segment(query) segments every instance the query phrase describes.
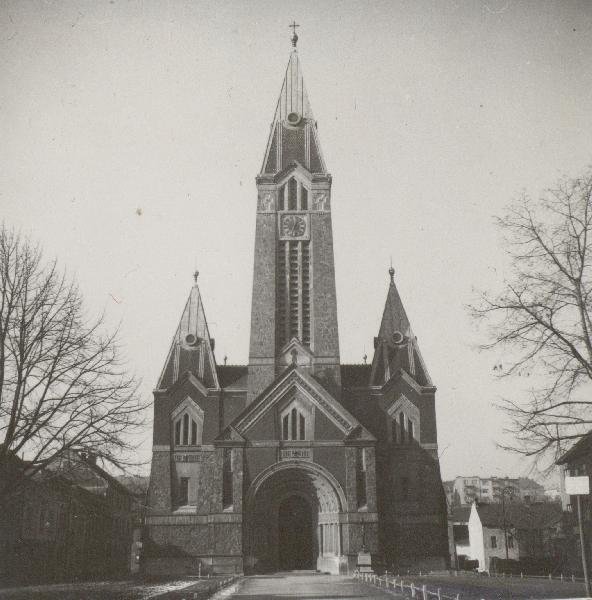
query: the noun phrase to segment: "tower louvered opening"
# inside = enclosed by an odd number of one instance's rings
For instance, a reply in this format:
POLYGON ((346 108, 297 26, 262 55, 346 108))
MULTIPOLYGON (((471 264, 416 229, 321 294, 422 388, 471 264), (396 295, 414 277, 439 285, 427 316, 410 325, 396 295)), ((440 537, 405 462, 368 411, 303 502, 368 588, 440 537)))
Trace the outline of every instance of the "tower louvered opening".
MULTIPOLYGON (((276 299, 277 321, 277 344, 279 349, 292 338, 296 336, 304 345, 311 346, 311 300, 310 287, 311 275, 310 242, 306 240, 279 240, 277 254, 277 294, 276 299)), ((279 191, 279 212, 309 210, 309 192, 300 181, 292 177, 279 191)))

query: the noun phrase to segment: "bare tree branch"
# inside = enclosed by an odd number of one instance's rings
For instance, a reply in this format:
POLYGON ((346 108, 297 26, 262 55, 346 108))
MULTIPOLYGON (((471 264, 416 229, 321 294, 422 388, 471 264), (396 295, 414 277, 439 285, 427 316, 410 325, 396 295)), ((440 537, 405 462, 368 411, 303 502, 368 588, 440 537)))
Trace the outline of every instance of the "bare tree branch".
POLYGON ((3 225, 0 229, 0 475, 0 502, 19 485, 18 477, 31 476, 68 451, 83 449, 120 466, 138 464, 133 458, 132 434, 143 426, 145 404, 138 397, 136 380, 129 375, 121 359, 116 334, 105 333, 103 316, 91 322, 85 316, 81 294, 75 284, 58 271, 56 263, 43 264, 41 250, 3 225), (28 467, 25 473, 7 468, 14 455, 23 455, 28 467))
POLYGON ((507 212, 496 220, 503 235, 513 270, 499 292, 483 292, 478 303, 470 308, 473 316, 486 324, 488 341, 482 345, 482 349, 503 352, 505 367, 502 376, 513 377, 526 371, 533 372, 536 383, 529 396, 518 400, 504 399, 500 406, 511 420, 507 432, 514 436, 515 442, 502 446, 528 456, 540 457, 561 454, 570 443, 578 439, 592 427, 592 396, 587 396, 592 390, 592 264, 591 260, 592 196, 592 166, 580 177, 560 180, 556 187, 545 191, 536 202, 525 194, 507 208, 507 212))

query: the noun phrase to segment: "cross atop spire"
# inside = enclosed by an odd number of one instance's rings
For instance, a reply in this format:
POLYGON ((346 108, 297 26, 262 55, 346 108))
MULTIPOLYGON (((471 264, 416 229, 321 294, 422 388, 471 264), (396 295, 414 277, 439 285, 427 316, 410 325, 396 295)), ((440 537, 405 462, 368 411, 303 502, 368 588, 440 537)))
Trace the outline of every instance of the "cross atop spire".
POLYGON ((295 22, 295 20, 293 20, 293 22, 288 26, 293 30, 293 34, 291 39, 294 50, 296 48, 298 40, 298 36, 296 33, 296 28, 300 26, 300 25, 295 22))

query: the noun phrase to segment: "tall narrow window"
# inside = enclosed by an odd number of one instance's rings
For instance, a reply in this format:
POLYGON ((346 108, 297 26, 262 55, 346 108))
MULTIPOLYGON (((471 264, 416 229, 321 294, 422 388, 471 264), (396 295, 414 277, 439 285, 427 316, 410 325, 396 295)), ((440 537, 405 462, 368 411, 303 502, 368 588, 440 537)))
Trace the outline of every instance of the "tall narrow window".
POLYGON ((302 441, 306 439, 306 416, 295 407, 294 407, 282 416, 282 439, 287 440, 302 441))
POLYGON ((410 418, 409 420, 408 418, 408 443, 413 443, 414 439, 414 427, 413 423, 410 418))
POLYGON ((397 443, 398 441, 398 429, 399 427, 397 419, 393 419, 391 422, 391 438, 393 443, 397 443))
POLYGON ((178 504, 181 506, 185 506, 189 504, 189 478, 185 477, 181 477, 179 481, 179 487, 178 504))
POLYGON ((291 179, 288 183, 288 210, 297 210, 297 182, 295 179, 291 179))
POLYGON ((291 438, 292 440, 296 440, 298 439, 297 434, 297 413, 298 415, 296 408, 293 408, 291 412, 291 438))
POLYGON ((202 428, 203 420, 196 415, 191 415, 187 412, 183 412, 174 422, 174 444, 177 446, 193 446, 201 444, 202 428))
POLYGON ((222 496, 223 508, 230 508, 233 504, 233 475, 232 452, 232 448, 224 448, 223 459, 223 487, 222 496))
POLYGON ((356 458, 356 478, 357 498, 358 508, 365 507, 367 504, 367 493, 366 470, 366 453, 364 448, 358 448, 356 458))
POLYGON ((307 210, 308 208, 308 193, 307 189, 303 186, 301 188, 301 210, 307 210))
POLYGON ((400 433, 399 443, 404 444, 406 441, 405 420, 405 416, 403 412, 402 411, 399 415, 399 419, 400 433))
POLYGON ((409 494, 409 478, 407 477, 401 477, 400 480, 400 495, 402 500, 408 500, 409 494))

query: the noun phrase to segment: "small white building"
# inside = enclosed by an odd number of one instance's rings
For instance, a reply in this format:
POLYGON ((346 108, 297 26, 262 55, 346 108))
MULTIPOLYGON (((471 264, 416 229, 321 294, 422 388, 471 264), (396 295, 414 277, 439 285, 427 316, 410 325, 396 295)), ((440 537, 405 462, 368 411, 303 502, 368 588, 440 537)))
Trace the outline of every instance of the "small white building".
POLYGON ((513 503, 504 504, 496 503, 491 504, 474 502, 471 507, 467 522, 466 511, 463 515, 457 510, 453 511, 452 516, 456 552, 461 566, 465 560, 478 560, 478 571, 490 571, 493 558, 514 560, 551 558, 553 550, 553 542, 560 533, 563 513, 559 504, 553 503, 537 503, 533 504, 513 503))

